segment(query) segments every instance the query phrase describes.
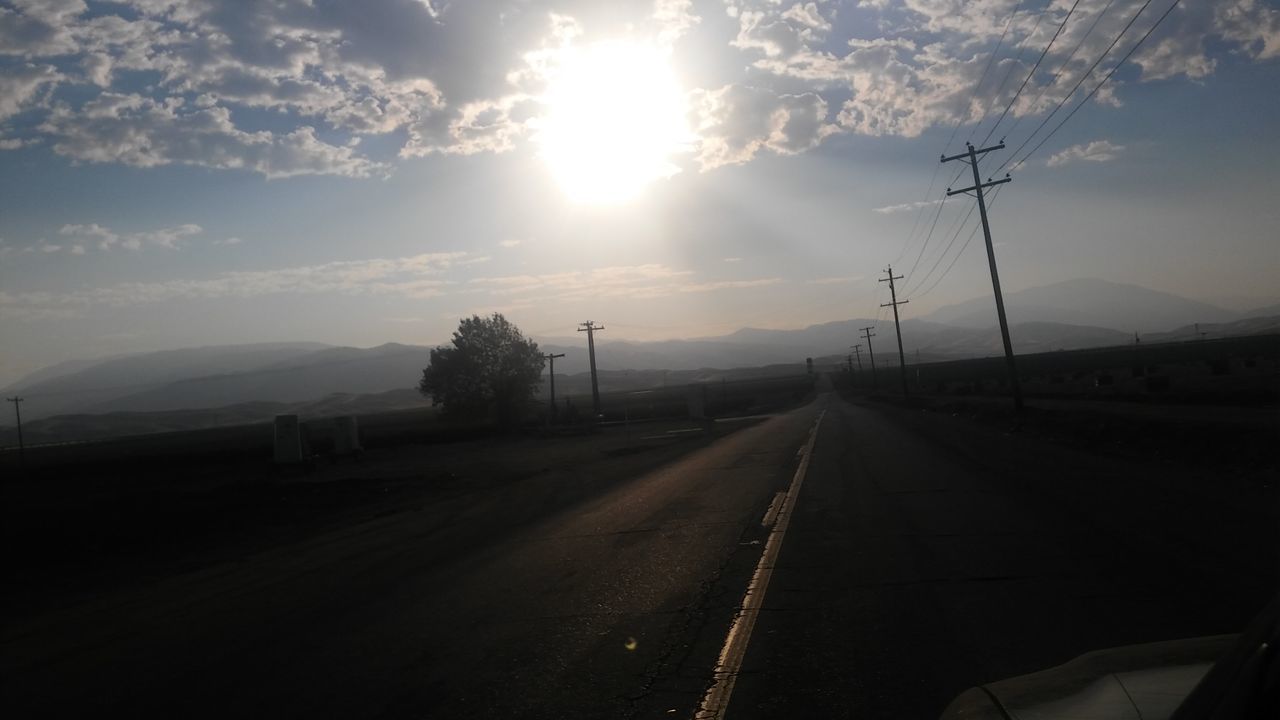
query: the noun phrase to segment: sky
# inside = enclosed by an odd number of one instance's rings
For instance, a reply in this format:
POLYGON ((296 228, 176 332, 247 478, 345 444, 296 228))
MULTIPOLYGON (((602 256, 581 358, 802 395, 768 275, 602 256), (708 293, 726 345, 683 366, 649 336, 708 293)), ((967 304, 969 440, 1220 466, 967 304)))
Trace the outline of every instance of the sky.
POLYGON ((864 0, 857 2, 592 0, 120 0, 15 0, 0 3, 0 385, 63 360, 200 345, 305 340, 356 346, 446 342, 461 316, 500 311, 534 337, 568 337, 586 319, 605 325, 601 340, 715 336, 744 326, 786 328, 855 317, 885 317, 883 270, 892 263, 907 318, 992 291, 973 199, 944 191, 973 184, 969 168, 939 157, 1007 141, 980 161, 981 178, 1012 176, 989 196, 994 245, 1006 291, 1085 276, 1132 283, 1240 309, 1279 302, 1280 6, 1265 0, 864 0))

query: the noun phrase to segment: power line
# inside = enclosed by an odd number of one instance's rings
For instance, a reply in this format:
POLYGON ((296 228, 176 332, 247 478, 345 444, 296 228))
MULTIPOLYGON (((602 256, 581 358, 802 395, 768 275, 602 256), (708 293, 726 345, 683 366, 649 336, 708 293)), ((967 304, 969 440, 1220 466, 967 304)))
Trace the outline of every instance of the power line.
MULTIPOLYGON (((986 64, 971 93, 976 96, 985 80, 1014 21, 1025 0, 1019 0, 1006 22, 1003 30, 995 46, 989 56, 986 64)), ((900 261, 915 238, 921 220, 925 215, 927 204, 922 204, 916 213, 911 230, 894 262, 900 261)), ((968 115, 968 107, 965 112, 959 116, 943 149, 944 153, 948 150, 968 115)), ((927 203, 933 196, 933 191, 941 166, 936 166, 925 194, 920 203, 927 203)), ((931 239, 933 228, 932 226, 924 242, 916 263, 931 239)), ((959 178, 958 174, 952 181, 952 186, 959 178)), ((937 218, 935 214, 933 226, 936 227, 937 218)))
POLYGON ((954 245, 964 227, 976 208, 976 203, 969 206, 969 210, 955 227, 955 229, 951 239, 940 253, 928 272, 916 282, 908 289, 908 294, 913 295, 933 274, 941 263, 943 259, 954 245))
MULTIPOLYGON (((1042 87, 1030 105, 1032 109, 1036 107, 1047 91, 1056 85, 1058 79, 1090 36, 1101 20, 1113 5, 1116 0, 1108 0, 1108 2, 1094 18, 1089 27, 1047 83, 1042 87)), ((1024 116, 1018 114, 1005 135, 1012 135, 1020 123, 1024 116)), ((997 170, 1003 168, 1008 161, 1007 159, 997 170)))
POLYGON ((1005 118, 1010 110, 1021 95, 1023 91, 1066 26, 1080 1, 1075 0, 1073 4, 1048 43, 1012 98, 1006 106, 997 120, 980 144, 984 144, 988 141, 1005 118))
POLYGON ((915 261, 906 275, 909 278, 913 277, 913 273, 918 266, 928 245, 929 240, 934 232, 946 200, 945 195, 937 204, 937 211, 930 227, 925 241, 922 245, 915 261))
MULTIPOLYGON (((916 293, 912 296, 917 299, 927 295, 946 277, 967 248, 979 229, 981 223, 975 223, 968 237, 945 270, 934 281, 929 287, 922 291, 916 293)), ((998 198, 1001 190, 1003 189, 1003 185, 996 188, 991 197, 987 205, 989 211, 995 207, 998 198)))
POLYGON ((1033 36, 1047 11, 1047 7, 1039 13, 1031 31, 1021 39, 1017 47, 1018 52, 1004 78, 998 86, 981 118, 970 133, 968 138, 970 142, 994 106, 996 99, 1003 90, 1013 72, 1025 49, 1026 42, 1033 36))
POLYGON ((1011 170, 1022 165, 1034 153, 1083 107, 1148 38, 1164 20, 1179 4, 1180 0, 1175 0, 1157 20, 1108 73, 1068 115, 1030 151, 1013 166, 1011 166, 1011 170))
MULTIPOLYGON (((1014 20, 1021 8, 1024 0, 1020 0, 1009 17, 995 47, 989 56, 983 71, 970 94, 976 96, 986 78, 1014 20)), ((959 129, 968 115, 968 107, 965 112, 959 117, 944 148, 944 153, 949 149, 959 129)))
MULTIPOLYGON (((1017 156, 1021 151, 1048 123, 1066 103, 1127 32, 1149 5, 1152 0, 1146 0, 1143 4, 1112 41, 1106 49, 1089 68, 1086 72, 1082 74, 1073 88, 1064 96, 1050 113, 1046 116, 1032 133, 1011 153, 1010 157, 1017 156)), ((997 167, 997 171, 1003 168, 1004 164, 997 167)))
POLYGON ((903 244, 898 256, 893 261, 898 263, 905 254, 911 242, 915 237, 920 224, 920 220, 923 216, 929 201, 933 196, 933 190, 941 167, 939 164, 935 169, 932 175, 924 197, 921 201, 916 213, 912 228, 903 244))

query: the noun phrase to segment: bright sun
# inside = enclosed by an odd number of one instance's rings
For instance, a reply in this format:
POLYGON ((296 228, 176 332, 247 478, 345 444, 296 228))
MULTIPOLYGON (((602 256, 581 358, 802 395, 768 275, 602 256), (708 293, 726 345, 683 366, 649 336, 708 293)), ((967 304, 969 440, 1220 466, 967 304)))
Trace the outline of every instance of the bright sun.
POLYGON ((548 86, 545 114, 539 119, 537 135, 541 153, 561 187, 576 202, 595 204, 615 204, 633 198, 650 182, 679 172, 670 157, 689 143, 684 95, 665 54, 656 48, 629 42, 602 42, 582 49, 565 48, 548 86))

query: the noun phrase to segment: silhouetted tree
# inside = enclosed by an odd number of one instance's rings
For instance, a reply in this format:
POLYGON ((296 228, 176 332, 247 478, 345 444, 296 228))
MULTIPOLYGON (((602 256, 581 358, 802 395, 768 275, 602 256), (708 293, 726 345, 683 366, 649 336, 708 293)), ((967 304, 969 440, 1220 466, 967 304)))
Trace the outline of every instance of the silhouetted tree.
POLYGON ((492 414, 500 427, 507 428, 519 420, 521 412, 540 382, 545 360, 536 343, 524 337, 517 327, 497 312, 489 317, 476 316, 462 320, 453 335, 453 346, 433 349, 419 385, 419 391, 443 407, 446 415, 455 418, 473 419, 492 414))

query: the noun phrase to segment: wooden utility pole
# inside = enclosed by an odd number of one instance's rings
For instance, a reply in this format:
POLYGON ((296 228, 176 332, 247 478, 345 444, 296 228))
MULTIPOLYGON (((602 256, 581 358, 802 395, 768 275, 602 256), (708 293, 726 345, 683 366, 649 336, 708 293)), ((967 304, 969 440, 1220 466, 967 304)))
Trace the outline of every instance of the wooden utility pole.
POLYGON ((25 467, 25 452, 20 411, 20 404, 25 399, 19 396, 15 396, 7 399, 7 401, 12 402, 14 406, 17 425, 17 430, 19 445, 19 461, 20 467, 25 467))
POLYGON ((893 276, 891 265, 886 269, 887 277, 879 280, 881 282, 889 282, 891 293, 891 303, 881 304, 881 308, 891 306, 893 310, 900 360, 901 381, 903 396, 908 396, 908 387, 904 353, 899 318, 898 305, 908 303, 908 300, 896 301, 895 279, 903 279, 903 276, 893 276))
POLYGON ((874 332, 871 332, 875 326, 869 326, 862 329, 863 334, 862 336, 868 347, 870 364, 872 375, 872 382, 873 388, 877 386, 876 369, 874 361, 874 353, 870 339, 876 335, 874 332))
POLYGON ((859 344, 850 346, 854 352, 857 362, 857 366, 859 374, 862 370, 862 366, 860 358, 860 350, 861 344, 859 344))
POLYGON ((555 399, 555 383, 554 360, 565 356, 564 352, 559 354, 544 354, 544 356, 549 362, 550 386, 550 406, 549 423, 555 423, 558 409, 555 399))
POLYGON ((981 182, 978 166, 978 156, 992 151, 1005 149, 1003 141, 997 145, 977 150, 971 143, 966 143, 967 152, 949 157, 942 156, 941 163, 959 160, 967 162, 971 168, 974 186, 954 191, 948 188, 946 193, 948 197, 963 193, 973 193, 976 198, 981 218, 997 310, 1012 392, 1016 411, 1020 413, 1024 407, 1008 326, 994 252, 983 189, 1010 182, 1011 178, 1007 174, 1004 178, 992 181, 989 177, 986 183, 981 182))
POLYGON ((594 332, 605 328, 589 320, 579 325, 578 332, 587 332, 588 342, 591 383, 593 403, 593 422, 598 420, 601 414, 596 362, 594 346, 594 332))

